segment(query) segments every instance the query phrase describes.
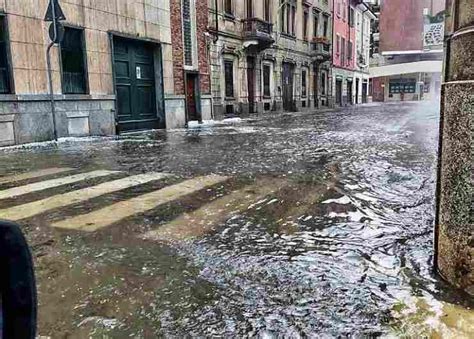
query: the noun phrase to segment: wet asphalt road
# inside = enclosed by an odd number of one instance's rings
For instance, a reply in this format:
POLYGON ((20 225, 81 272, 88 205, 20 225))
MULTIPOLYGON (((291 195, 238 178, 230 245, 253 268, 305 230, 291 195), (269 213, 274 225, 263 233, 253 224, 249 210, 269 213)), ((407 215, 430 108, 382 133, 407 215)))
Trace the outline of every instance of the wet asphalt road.
POLYGON ((0 149, 0 175, 6 178, 15 174, 51 168, 69 168, 70 172, 0 184, 3 190, 76 174, 102 170, 118 172, 68 184, 58 184, 0 200, 0 217, 9 217, 5 210, 46 199, 45 211, 20 220, 32 246, 37 268, 40 304, 40 334, 56 337, 110 337, 203 336, 274 336, 357 337, 399 333, 392 309, 411 298, 470 303, 465 297, 447 287, 431 272, 436 158, 439 109, 436 103, 374 104, 328 112, 281 114, 267 117, 196 126, 188 130, 161 131, 132 134, 118 138, 74 140, 0 149), (168 177, 101 193, 89 198, 64 204, 68 193, 150 172, 166 173, 168 177), (95 212, 97 230, 87 231, 88 224, 76 217, 95 212), (150 201, 139 200, 129 212, 130 200, 150 193, 155 194, 150 201), (210 175, 216 182, 200 187, 195 179, 210 175), (171 199, 158 203, 162 190, 172 186, 171 199), (181 194, 177 194, 177 184, 189 182, 181 194), (107 210, 109 205, 125 202, 114 210, 107 210))

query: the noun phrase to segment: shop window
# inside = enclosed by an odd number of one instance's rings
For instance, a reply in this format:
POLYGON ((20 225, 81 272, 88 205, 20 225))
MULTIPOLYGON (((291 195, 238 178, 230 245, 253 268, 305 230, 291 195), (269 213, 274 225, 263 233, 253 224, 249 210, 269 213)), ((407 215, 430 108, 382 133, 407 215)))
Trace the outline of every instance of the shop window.
POLYGON ((389 94, 410 93, 415 93, 416 91, 416 80, 414 79, 391 79, 389 85, 389 94))
POLYGON ((0 16, 0 93, 3 94, 11 93, 10 78, 10 65, 7 51, 8 45, 7 30, 5 17, 0 16))
POLYGON ((84 32, 82 29, 78 29, 66 27, 63 40, 61 44, 62 73, 63 91, 64 94, 85 94, 87 90, 86 85, 86 75, 84 43, 84 32))
POLYGON ((225 94, 226 98, 234 98, 234 78, 233 61, 229 60, 225 60, 224 62, 224 66, 225 86, 225 94))

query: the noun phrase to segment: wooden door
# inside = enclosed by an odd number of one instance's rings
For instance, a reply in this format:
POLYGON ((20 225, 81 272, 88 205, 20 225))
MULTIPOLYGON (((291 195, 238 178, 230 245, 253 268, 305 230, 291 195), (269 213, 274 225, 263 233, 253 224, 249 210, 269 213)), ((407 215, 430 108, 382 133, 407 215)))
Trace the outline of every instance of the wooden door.
POLYGON ((199 96, 198 76, 194 74, 186 74, 186 101, 187 107, 188 121, 201 121, 201 116, 199 110, 199 106, 198 102, 199 96))
POLYGON ((116 83, 117 103, 119 130, 123 131, 149 129, 158 127, 157 106, 156 99, 155 76, 153 46, 144 43, 127 39, 114 38, 114 64, 116 83))

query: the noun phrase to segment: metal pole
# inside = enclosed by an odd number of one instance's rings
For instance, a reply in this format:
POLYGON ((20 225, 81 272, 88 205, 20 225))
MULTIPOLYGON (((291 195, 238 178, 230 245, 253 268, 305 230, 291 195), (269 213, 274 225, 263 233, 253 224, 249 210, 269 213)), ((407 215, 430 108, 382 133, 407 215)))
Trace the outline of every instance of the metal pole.
POLYGON ((55 104, 53 84, 51 64, 51 50, 55 43, 57 39, 57 20, 55 10, 55 0, 50 0, 52 11, 53 22, 54 34, 54 38, 52 42, 48 45, 47 52, 47 63, 49 82, 49 90, 51 106, 52 117, 54 137, 54 140, 57 141, 58 139, 56 124, 56 109, 55 104))

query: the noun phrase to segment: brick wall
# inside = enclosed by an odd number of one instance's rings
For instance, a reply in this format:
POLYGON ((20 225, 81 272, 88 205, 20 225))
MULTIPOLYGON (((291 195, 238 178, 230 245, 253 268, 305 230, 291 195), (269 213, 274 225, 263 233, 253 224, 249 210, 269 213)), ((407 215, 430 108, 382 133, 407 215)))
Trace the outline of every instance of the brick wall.
MULTIPOLYGON (((174 90, 176 95, 182 95, 185 93, 184 88, 184 55, 182 31, 182 23, 181 0, 170 0, 171 20, 171 29, 173 52, 174 90)), ((196 0, 196 22, 198 58, 198 67, 200 75, 200 84, 201 94, 210 94, 210 81, 208 57, 206 38, 204 34, 207 30, 208 26, 208 8, 207 1, 196 0)))
POLYGON ((199 69, 200 77, 201 94, 210 94, 210 75, 209 62, 206 38, 204 34, 208 28, 208 20, 209 16, 208 7, 207 1, 201 1, 197 0, 196 3, 197 36, 199 69))
POLYGON ((172 41, 173 59, 174 87, 175 95, 182 95, 185 93, 184 90, 183 55, 182 25, 181 8, 181 0, 171 0, 170 3, 171 34, 172 41))

